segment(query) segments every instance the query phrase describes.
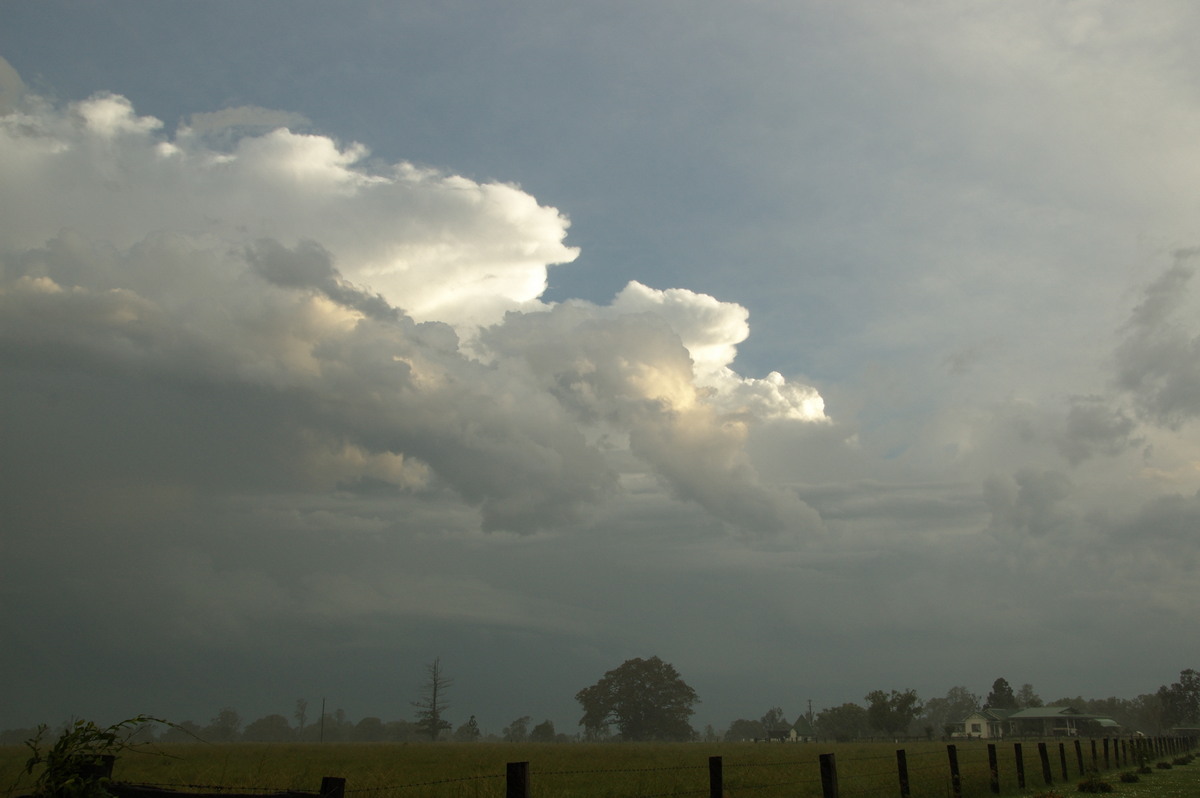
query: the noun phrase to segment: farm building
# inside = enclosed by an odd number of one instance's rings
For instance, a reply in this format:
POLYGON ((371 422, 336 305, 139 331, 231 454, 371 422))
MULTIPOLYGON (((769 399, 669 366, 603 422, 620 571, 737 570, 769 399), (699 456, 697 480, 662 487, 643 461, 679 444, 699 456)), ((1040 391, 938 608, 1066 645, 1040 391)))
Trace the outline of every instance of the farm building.
POLYGON ((985 708, 972 713, 957 726, 962 726, 961 730, 956 730, 953 736, 986 739, 991 739, 1003 737, 1008 729, 1006 722, 1008 718, 1014 711, 1010 709, 995 709, 985 708))
POLYGON ((809 719, 804 715, 800 715, 789 731, 789 735, 788 739, 793 742, 808 742, 816 740, 816 733, 809 719))
POLYGON ((953 736, 987 739, 993 739, 1008 736, 1077 736, 1101 731, 1111 733, 1119 732, 1121 726, 1109 717, 1082 713, 1069 706, 1045 706, 1027 708, 1018 710, 985 708, 972 713, 959 724, 953 736))

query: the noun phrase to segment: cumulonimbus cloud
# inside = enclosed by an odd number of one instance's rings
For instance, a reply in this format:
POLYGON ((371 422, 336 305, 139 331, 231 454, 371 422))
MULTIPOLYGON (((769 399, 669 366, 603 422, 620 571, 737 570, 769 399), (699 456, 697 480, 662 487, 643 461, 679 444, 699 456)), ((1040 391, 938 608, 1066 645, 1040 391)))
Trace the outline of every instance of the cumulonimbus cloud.
POLYGON ((35 458, 39 436, 54 435, 57 412, 100 425, 106 408, 154 405, 144 424, 174 429, 205 424, 206 458, 176 463, 156 449, 180 437, 133 434, 108 465, 136 482, 153 462, 156 479, 226 490, 234 472, 245 490, 330 490, 369 481, 392 485, 397 494, 448 487, 482 512, 484 528, 526 531, 571 523, 617 491, 622 463, 638 462, 680 498, 696 502, 731 525, 749 529, 816 529, 821 519, 793 494, 762 484, 744 450, 745 426, 767 418, 803 423, 825 419, 819 392, 776 375, 746 379, 731 370, 737 346, 749 333, 745 308, 684 289, 658 290, 633 282, 608 305, 542 302, 548 268, 574 260, 565 217, 512 185, 477 182, 404 163, 367 168, 365 148, 265 124, 292 117, 247 109, 200 118, 168 135, 157 118, 139 116, 124 96, 103 94, 62 108, 23 94, 0 119, 0 198, 8 212, 0 216, 0 348, 12 411, 30 415, 29 431, 6 456, 35 458), (41 396, 47 372, 69 393, 52 413, 41 396), (223 464, 238 450, 255 468, 230 468, 223 464))

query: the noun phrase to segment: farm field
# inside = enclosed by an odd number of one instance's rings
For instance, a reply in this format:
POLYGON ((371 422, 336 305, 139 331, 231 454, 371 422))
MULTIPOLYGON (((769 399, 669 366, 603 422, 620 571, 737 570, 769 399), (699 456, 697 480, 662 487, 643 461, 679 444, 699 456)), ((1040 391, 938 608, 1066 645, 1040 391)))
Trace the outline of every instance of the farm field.
MULTIPOLYGON (((708 795, 709 756, 722 756, 725 790, 730 795, 821 797, 819 754, 835 753, 841 796, 899 796, 896 768, 896 748, 906 750, 913 798, 942 798, 950 794, 946 744, 939 743, 801 744, 523 744, 483 743, 461 744, 267 744, 239 743, 153 746, 161 754, 128 752, 118 760, 113 776, 118 781, 214 791, 218 788, 244 792, 296 789, 316 792, 324 775, 345 777, 347 798, 418 796, 425 798, 504 798, 506 762, 529 761, 532 798, 555 796, 625 796, 708 795)), ((1149 798, 1200 794, 1200 759, 1194 764, 1148 774, 1138 784, 1120 784, 1117 767, 1106 776, 1118 797, 1149 798)), ((1024 759, 1028 790, 1018 790, 1013 745, 997 746, 1003 795, 1034 795, 1045 791, 1034 743, 1026 743, 1024 759)), ((957 745, 964 797, 991 796, 986 746, 978 742, 957 745)), ((28 750, 20 746, 0 747, 0 796, 21 795, 28 791, 29 779, 20 775, 28 750)), ((1057 791, 1073 794, 1078 777, 1073 762, 1070 781, 1062 784, 1057 764, 1054 770, 1057 791)))

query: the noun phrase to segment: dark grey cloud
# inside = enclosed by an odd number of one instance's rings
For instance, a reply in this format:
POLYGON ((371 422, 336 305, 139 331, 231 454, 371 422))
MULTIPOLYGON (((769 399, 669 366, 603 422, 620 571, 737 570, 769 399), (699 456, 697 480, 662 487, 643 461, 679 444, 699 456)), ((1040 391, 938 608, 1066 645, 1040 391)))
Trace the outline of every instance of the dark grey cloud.
POLYGON ((1091 457, 1099 455, 1115 456, 1143 441, 1134 434, 1137 426, 1136 422, 1120 407, 1112 407, 1104 397, 1094 395, 1072 398, 1068 409, 1063 437, 1058 446, 1069 462, 1075 465, 1091 457))

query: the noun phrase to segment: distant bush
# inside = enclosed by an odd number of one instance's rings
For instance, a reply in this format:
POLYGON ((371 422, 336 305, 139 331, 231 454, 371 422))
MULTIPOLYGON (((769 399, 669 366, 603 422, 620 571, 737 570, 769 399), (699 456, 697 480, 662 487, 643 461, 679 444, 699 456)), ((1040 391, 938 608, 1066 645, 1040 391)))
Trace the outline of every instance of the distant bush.
POLYGON ((1136 773, 1130 772, 1125 772, 1120 775, 1120 781, 1124 783, 1136 783, 1140 781, 1139 777, 1136 773))
POLYGON ((1157 763, 1156 766, 1159 769, 1163 770, 1170 769, 1173 767, 1171 763, 1163 761, 1157 763))

